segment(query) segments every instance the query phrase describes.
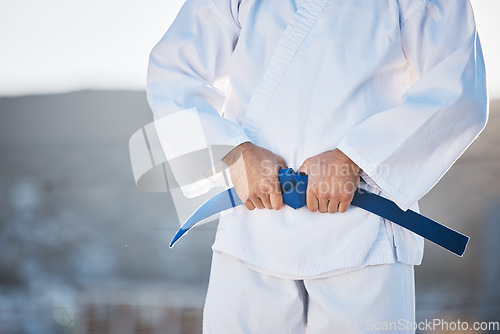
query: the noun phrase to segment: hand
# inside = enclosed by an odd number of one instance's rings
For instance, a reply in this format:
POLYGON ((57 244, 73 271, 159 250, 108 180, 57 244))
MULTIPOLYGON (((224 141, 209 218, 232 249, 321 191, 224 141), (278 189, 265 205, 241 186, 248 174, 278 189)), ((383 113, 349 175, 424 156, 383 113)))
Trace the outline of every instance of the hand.
POLYGON ((230 169, 230 173, 232 182, 238 195, 249 211, 255 208, 261 209, 265 208, 278 210, 283 207, 283 200, 278 177, 278 171, 283 168, 286 168, 286 164, 283 158, 275 154, 270 151, 255 145, 249 142, 246 142, 239 145, 225 156, 222 160, 230 169))
POLYGON ((359 183, 361 170, 355 163, 340 150, 336 149, 332 151, 327 151, 318 155, 308 158, 299 169, 298 172, 305 172, 309 176, 306 196, 308 209, 313 212, 319 211, 322 213, 346 212, 352 200, 359 183))

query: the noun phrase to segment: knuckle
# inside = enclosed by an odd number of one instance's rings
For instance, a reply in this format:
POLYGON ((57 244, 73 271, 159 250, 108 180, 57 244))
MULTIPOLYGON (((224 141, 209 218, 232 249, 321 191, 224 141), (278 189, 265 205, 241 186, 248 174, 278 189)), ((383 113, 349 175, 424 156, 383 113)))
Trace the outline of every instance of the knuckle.
POLYGON ((265 181, 267 182, 263 183, 261 188, 259 189, 261 194, 268 194, 274 191, 276 187, 274 182, 269 181, 265 181))
POLYGON ((257 194, 259 190, 259 188, 257 187, 251 187, 249 190, 249 198, 257 196, 257 194))
POLYGON ((257 197, 261 199, 265 199, 268 194, 268 193, 263 190, 261 190, 257 193, 257 197))
POLYGON ((319 192, 318 197, 320 199, 325 200, 330 198, 331 197, 329 193, 325 192, 319 192))
POLYGON ((344 194, 340 194, 339 197, 342 202, 350 202, 352 198, 352 196, 351 195, 347 193, 342 193, 344 194))
POLYGON ((274 179, 269 178, 265 178, 267 179, 262 180, 261 187, 264 188, 272 187, 273 186, 275 182, 274 179))
POLYGON ((337 203, 341 202, 339 195, 337 193, 333 193, 333 195, 332 193, 329 199, 331 203, 337 203))
POLYGON ((249 196, 249 200, 255 205, 256 201, 257 203, 259 198, 256 194, 253 194, 249 196))
POLYGON ((270 192, 267 191, 269 190, 267 186, 262 185, 259 189, 256 190, 256 195, 259 197, 261 197, 270 192))

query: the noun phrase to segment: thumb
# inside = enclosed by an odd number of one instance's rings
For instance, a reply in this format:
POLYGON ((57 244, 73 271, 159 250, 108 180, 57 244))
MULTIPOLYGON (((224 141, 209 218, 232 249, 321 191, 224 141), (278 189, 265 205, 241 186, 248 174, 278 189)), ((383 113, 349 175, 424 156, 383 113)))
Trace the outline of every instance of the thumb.
POLYGON ((297 172, 302 172, 308 174, 308 169, 305 163, 305 161, 299 168, 296 172, 299 173, 297 172))
POLYGON ((276 166, 276 173, 280 172, 278 171, 282 169, 286 169, 288 168, 286 163, 284 159, 280 157, 280 158, 277 163, 276 166))

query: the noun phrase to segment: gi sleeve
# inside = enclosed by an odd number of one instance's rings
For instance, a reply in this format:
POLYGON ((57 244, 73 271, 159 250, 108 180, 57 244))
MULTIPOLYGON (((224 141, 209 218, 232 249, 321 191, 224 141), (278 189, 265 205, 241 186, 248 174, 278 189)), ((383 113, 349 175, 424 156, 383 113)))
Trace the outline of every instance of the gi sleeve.
POLYGON ((226 96, 224 92, 216 87, 216 83, 222 81, 228 72, 230 61, 240 30, 236 12, 238 3, 234 0, 187 0, 175 20, 161 40, 153 49, 150 55, 147 82, 147 97, 154 116, 156 129, 167 159, 172 158, 214 145, 236 146, 250 140, 241 126, 220 116, 226 96))
POLYGON ((353 160, 383 192, 405 210, 414 204, 434 186, 484 128, 487 120, 487 97, 484 62, 471 6, 468 0, 422 0, 417 8, 401 22, 401 43, 409 65, 409 75, 413 77, 413 83, 403 95, 401 104, 373 115, 350 129, 337 147, 353 160))

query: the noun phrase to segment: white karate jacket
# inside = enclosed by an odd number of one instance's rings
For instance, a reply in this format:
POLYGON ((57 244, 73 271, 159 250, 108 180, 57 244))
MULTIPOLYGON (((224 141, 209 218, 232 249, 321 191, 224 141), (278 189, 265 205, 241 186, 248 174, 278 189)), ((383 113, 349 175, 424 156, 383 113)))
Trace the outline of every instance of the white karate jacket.
MULTIPOLYGON (((306 158, 338 147, 364 170, 363 177, 370 185, 365 187, 392 199, 403 209, 414 208, 418 200, 432 188, 481 131, 487 121, 487 98, 483 58, 471 6, 467 0, 187 0, 173 24, 151 53, 148 77, 148 99, 156 119, 187 109, 194 111, 201 124, 207 145, 237 145, 248 140, 282 156, 290 167, 298 169, 306 158), (217 85, 225 79, 229 79, 225 91, 217 85)), ((327 272, 366 265, 398 261, 410 264, 420 264, 424 241, 413 233, 353 206, 346 213, 324 214, 303 209, 261 210, 249 211, 242 206, 220 219, 214 248, 237 257, 264 270, 294 277, 312 277, 327 272)), ((189 151, 189 144, 197 129, 188 118, 180 117, 156 127, 167 156, 174 146, 189 151)))

